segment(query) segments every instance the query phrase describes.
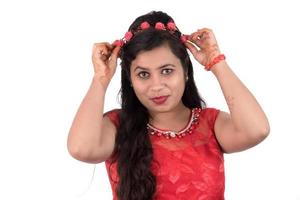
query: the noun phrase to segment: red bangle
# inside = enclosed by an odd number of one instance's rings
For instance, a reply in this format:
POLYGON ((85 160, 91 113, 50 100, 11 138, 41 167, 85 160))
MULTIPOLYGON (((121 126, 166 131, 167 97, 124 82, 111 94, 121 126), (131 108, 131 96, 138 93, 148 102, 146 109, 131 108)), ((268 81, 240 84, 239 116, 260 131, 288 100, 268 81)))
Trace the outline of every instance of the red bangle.
POLYGON ((205 69, 208 71, 216 64, 222 60, 225 60, 225 55, 224 54, 220 54, 220 55, 216 57, 209 63, 205 66, 205 69))

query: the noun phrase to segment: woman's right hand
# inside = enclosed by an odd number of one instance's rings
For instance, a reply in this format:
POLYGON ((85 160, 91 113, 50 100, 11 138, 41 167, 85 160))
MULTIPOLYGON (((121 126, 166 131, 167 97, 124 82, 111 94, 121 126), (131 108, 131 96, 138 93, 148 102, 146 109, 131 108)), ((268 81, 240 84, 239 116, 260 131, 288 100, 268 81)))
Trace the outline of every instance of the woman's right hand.
POLYGON ((93 47, 92 58, 92 60, 94 68, 94 79, 95 79, 101 83, 106 89, 108 85, 114 74, 116 70, 118 54, 120 50, 120 47, 111 44, 106 42, 101 42, 103 43, 95 43, 93 47))

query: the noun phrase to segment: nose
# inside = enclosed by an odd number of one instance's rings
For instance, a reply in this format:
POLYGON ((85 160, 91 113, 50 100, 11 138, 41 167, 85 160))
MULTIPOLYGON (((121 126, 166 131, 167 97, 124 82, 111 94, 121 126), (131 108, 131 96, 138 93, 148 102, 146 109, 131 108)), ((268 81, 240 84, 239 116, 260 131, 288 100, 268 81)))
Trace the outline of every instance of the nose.
POLYGON ((166 85, 164 82, 163 78, 159 76, 152 76, 151 84, 150 86, 150 90, 153 92, 158 92, 163 89, 166 85))

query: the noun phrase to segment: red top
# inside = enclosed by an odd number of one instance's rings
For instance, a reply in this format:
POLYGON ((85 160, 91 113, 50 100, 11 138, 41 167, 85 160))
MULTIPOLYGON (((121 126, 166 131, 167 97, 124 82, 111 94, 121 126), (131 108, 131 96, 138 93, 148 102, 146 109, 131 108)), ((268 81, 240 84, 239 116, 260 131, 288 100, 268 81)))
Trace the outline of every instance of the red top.
MULTIPOLYGON (((219 110, 212 108, 206 108, 200 111, 198 120, 200 121, 193 131, 193 133, 181 138, 174 138, 168 139, 162 136, 150 135, 150 139, 153 147, 153 158, 160 164, 158 165, 153 164, 152 170, 157 180, 156 194, 155 195, 154 200, 172 200, 176 199, 185 200, 224 200, 224 195, 225 183, 223 153, 216 139, 214 132, 214 126, 215 120, 219 112, 219 110)), ((113 193, 113 200, 117 200, 115 192, 116 185, 113 180, 118 180, 116 168, 116 163, 111 166, 110 171, 112 180, 110 180, 113 193)), ((113 110, 107 113, 112 122, 118 127, 118 110, 113 110)), ((109 173, 110 162, 107 160, 105 161, 107 172, 109 173)))

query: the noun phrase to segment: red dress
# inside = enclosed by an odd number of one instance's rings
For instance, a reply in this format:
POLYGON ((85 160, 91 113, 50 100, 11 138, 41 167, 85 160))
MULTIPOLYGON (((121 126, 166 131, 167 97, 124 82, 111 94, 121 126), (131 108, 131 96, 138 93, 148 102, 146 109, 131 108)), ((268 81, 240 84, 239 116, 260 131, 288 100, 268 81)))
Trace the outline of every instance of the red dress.
MULTIPOLYGON (((224 200, 225 179, 224 172, 224 164, 223 153, 216 139, 214 132, 214 126, 215 120, 219 112, 219 110, 212 108, 205 108, 199 112, 198 123, 192 133, 180 138, 174 138, 168 139, 162 136, 150 135, 150 139, 153 147, 153 158, 158 162, 160 166, 153 164, 152 171, 156 176, 157 182, 156 192, 154 200, 224 200)), ((110 170, 112 181, 110 178, 110 181, 113 193, 113 199, 117 200, 115 192, 116 185, 113 180, 118 180, 115 162, 109 170, 110 163, 109 160, 105 161, 107 172, 110 170)), ((108 116, 115 125, 118 126, 118 110, 114 110, 107 112, 108 116)))

